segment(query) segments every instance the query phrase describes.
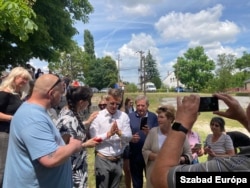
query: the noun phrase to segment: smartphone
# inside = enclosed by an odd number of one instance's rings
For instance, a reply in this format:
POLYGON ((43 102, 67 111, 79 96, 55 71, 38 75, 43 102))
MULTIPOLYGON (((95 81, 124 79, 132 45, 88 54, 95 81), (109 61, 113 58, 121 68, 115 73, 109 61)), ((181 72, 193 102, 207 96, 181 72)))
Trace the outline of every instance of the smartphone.
POLYGON ((194 148, 199 149, 203 146, 202 145, 201 143, 196 143, 194 147, 194 148))
POLYGON ((200 97, 199 112, 206 112, 213 111, 217 111, 219 110, 219 106, 218 99, 217 97, 200 97))
POLYGON ((141 131, 142 129, 148 127, 146 126, 147 124, 147 119, 149 118, 145 117, 142 117, 140 123, 140 127, 141 131))

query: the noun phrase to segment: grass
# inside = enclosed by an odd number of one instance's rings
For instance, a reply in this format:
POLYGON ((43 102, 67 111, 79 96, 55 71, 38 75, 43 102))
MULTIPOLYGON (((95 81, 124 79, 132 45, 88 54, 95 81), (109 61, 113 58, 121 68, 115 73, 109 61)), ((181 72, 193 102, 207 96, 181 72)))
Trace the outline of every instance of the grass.
MULTIPOLYGON (((199 116, 193 127, 194 131, 197 131, 201 137, 202 141, 204 141, 206 137, 209 133, 211 133, 209 125, 209 123, 211 119, 214 115, 210 112, 202 112, 199 116)), ((178 96, 176 95, 183 96, 191 94, 189 93, 178 93, 170 92, 168 93, 148 93, 146 94, 149 100, 150 105, 149 106, 149 111, 155 112, 157 108, 158 107, 162 104, 163 100, 163 99, 171 97, 172 98, 178 96)), ((94 150, 95 149, 92 148, 88 149, 88 154, 89 176, 89 188, 94 188, 95 186, 94 164, 94 150)), ((226 130, 240 130, 244 131, 249 135, 243 127, 237 122, 236 121, 225 118, 224 118, 226 125, 226 130)), ((95 93, 92 99, 93 106, 97 105, 100 98, 103 94, 101 93, 95 93)), ((138 95, 143 93, 125 93, 124 96, 124 100, 127 96, 135 99, 137 95, 138 95)), ((206 161, 206 157, 205 155, 199 158, 200 162, 206 161)), ((121 188, 125 188, 123 179, 121 183, 121 188)), ((211 94, 199 94, 202 96, 211 96, 211 94)))

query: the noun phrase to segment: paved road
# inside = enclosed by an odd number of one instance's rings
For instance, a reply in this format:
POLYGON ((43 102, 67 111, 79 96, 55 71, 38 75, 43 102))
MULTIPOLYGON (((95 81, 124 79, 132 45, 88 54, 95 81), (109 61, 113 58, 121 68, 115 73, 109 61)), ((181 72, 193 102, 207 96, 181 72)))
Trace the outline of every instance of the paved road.
MULTIPOLYGON (((237 96, 233 97, 235 98, 239 101, 243 108, 246 108, 250 102, 250 97, 242 97, 237 96)), ((164 98, 161 100, 161 104, 163 105, 166 104, 170 104, 176 107, 176 98, 164 98)), ((224 102, 219 100, 219 109, 227 109, 227 107, 224 102)))

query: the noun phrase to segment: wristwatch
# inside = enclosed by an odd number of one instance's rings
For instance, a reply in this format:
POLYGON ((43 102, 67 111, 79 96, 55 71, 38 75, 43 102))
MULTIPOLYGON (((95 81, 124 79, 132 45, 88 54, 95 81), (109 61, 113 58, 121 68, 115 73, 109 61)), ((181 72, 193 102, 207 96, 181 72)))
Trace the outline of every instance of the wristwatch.
POLYGON ((176 131, 181 131, 185 133, 186 135, 188 131, 188 129, 184 127, 183 126, 181 123, 175 122, 174 122, 172 126, 172 129, 176 131))

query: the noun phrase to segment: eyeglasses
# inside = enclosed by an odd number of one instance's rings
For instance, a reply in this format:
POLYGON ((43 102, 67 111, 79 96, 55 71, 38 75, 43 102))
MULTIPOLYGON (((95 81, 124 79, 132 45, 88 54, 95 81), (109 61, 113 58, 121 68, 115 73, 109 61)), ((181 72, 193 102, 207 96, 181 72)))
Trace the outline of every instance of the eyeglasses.
POLYGON ((221 126, 215 123, 211 123, 210 126, 220 127, 221 126))
POLYGON ((56 81, 54 85, 52 85, 52 86, 48 91, 48 92, 52 90, 52 89, 56 87, 56 84, 57 86, 60 82, 61 84, 61 79, 59 77, 57 81, 56 81))

